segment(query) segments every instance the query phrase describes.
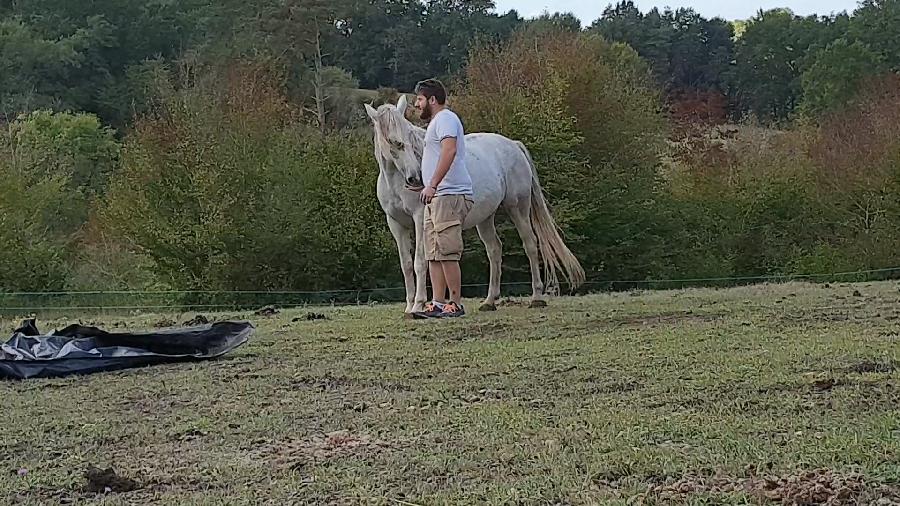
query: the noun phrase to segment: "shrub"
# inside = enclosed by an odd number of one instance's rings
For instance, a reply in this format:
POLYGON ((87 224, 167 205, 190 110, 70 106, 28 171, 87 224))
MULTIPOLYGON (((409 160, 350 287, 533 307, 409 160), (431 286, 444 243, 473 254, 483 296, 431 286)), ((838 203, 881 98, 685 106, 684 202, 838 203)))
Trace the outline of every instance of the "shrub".
MULTIPOLYGON (((654 268, 655 245, 661 230, 657 218, 656 179, 665 127, 658 95, 646 64, 624 45, 610 45, 598 37, 561 30, 551 30, 537 34, 521 33, 505 44, 482 46, 471 54, 460 95, 454 103, 469 131, 493 131, 524 142, 533 153, 554 214, 567 236, 567 241, 592 278, 647 276, 654 268)), ((515 261, 511 267, 524 270, 521 248, 505 248, 515 261)), ((510 231, 503 242, 520 241, 510 231)))
POLYGON ((211 79, 172 93, 154 114, 140 120, 125 144, 122 170, 115 176, 102 217, 105 228, 127 240, 136 250, 151 259, 160 279, 177 287, 249 290, 356 288, 399 277, 399 269, 385 269, 385 262, 395 263, 393 247, 374 192, 377 170, 369 140, 336 132, 324 137, 301 121, 285 99, 278 77, 252 66, 232 66, 227 79, 211 79))

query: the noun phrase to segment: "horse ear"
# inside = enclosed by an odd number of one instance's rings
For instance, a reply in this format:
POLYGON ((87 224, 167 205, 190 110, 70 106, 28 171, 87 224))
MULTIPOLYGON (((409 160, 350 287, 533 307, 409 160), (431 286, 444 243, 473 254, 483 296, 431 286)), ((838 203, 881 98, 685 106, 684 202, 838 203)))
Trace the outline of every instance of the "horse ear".
POLYGON ((397 109, 405 116, 406 111, 408 107, 408 102, 407 97, 405 94, 401 94, 397 104, 397 109))
POLYGON ((377 112, 370 104, 366 103, 365 106, 366 111, 369 117, 374 121, 376 120, 377 112))

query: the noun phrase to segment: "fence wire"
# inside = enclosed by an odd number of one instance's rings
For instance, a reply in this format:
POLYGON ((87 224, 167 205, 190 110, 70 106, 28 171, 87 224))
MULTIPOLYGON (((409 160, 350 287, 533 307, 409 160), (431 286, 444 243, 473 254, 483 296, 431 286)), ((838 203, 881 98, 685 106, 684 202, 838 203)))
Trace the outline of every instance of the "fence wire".
MULTIPOLYGON (((405 300, 405 288, 396 286, 349 290, 345 289, 320 291, 297 290, 260 291, 234 290, 91 291, 0 292, 0 314, 11 315, 70 312, 168 312, 252 310, 268 306, 293 307, 401 302, 405 300)), ((672 279, 620 280, 590 280, 573 293, 580 294, 641 289, 657 290, 696 287, 727 287, 768 282, 810 281, 821 282, 859 282, 895 279, 900 272, 900 267, 823 274, 746 276, 672 279)), ((525 296, 531 293, 531 282, 509 282, 501 284, 503 296, 525 296)), ((463 285, 463 296, 474 298, 486 295, 488 284, 480 283, 463 285)), ((562 287, 560 294, 568 294, 567 287, 562 287)))

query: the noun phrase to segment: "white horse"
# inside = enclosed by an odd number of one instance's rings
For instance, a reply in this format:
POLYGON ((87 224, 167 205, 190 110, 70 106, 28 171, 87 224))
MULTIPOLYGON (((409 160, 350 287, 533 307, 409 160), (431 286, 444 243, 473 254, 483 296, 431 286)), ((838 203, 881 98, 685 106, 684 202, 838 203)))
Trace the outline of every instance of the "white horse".
MULTIPOLYGON (((490 281, 487 295, 480 310, 495 310, 500 294, 502 245, 495 227, 495 214, 502 205, 516 226, 529 261, 532 281, 532 307, 546 307, 545 292, 540 270, 543 262, 546 285, 557 290, 559 283, 557 272, 562 271, 569 284, 574 288, 584 282, 585 274, 578 261, 565 244, 550 213, 541 188, 535 166, 526 147, 520 142, 493 133, 474 133, 465 136, 467 151, 466 164, 473 182, 474 204, 464 224, 463 229, 476 228, 485 247, 490 264, 490 281)), ((407 295, 406 314, 422 311, 427 297, 426 285, 427 267, 424 249, 424 206, 419 199, 419 193, 406 188, 407 184, 421 185, 421 162, 424 146, 425 130, 408 121, 405 116, 408 105, 406 96, 402 94, 397 105, 385 104, 376 110, 366 103, 366 110, 374 125, 375 156, 380 169, 377 185, 377 196, 387 218, 388 225, 397 244, 407 295), (414 230, 415 243, 409 237, 414 230)))

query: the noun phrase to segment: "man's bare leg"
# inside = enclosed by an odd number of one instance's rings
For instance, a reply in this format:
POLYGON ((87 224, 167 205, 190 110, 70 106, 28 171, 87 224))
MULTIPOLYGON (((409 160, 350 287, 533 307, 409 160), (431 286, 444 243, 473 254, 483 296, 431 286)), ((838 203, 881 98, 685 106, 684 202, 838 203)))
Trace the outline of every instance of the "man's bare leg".
POLYGON ((461 271, 459 261, 446 261, 441 263, 443 273, 443 277, 446 284, 450 291, 450 301, 455 303, 461 306, 461 271))
POLYGON ((446 303, 447 282, 442 264, 444 262, 432 261, 429 264, 429 271, 432 285, 433 295, 432 301, 440 303, 446 303))

